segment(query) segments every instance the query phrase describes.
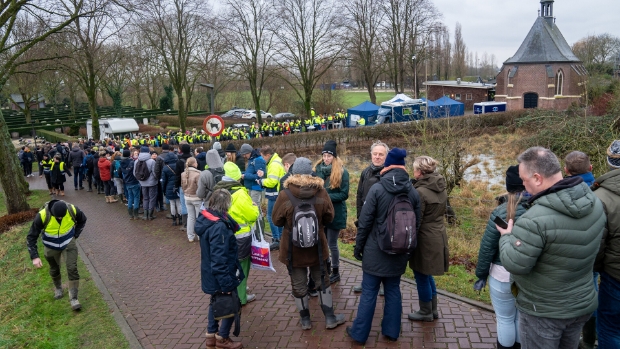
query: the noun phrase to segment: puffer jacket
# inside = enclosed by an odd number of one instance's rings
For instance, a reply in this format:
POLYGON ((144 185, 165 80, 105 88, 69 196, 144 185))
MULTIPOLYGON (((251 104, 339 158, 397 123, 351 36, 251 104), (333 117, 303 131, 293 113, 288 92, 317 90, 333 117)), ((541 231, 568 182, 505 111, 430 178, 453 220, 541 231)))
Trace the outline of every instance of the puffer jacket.
POLYGON ((73 146, 72 150, 69 154, 68 158, 68 162, 73 166, 71 167, 77 168, 81 166, 84 158, 85 156, 83 151, 76 145, 74 146, 73 146))
POLYGON ((529 209, 516 221, 511 233, 500 237, 500 257, 503 267, 509 272, 519 291, 516 299, 517 307, 520 311, 533 316, 557 319, 568 319, 592 313, 598 306, 596 290, 592 281, 593 264, 599 248, 606 221, 603 205, 581 178, 562 179, 550 188, 531 197, 528 201, 529 209))
POLYGON ((602 271, 608 274, 620 283, 620 215, 617 213, 620 212, 620 169, 609 172, 596 179, 592 188, 596 196, 602 201, 607 217, 607 235, 605 236, 601 251, 597 257, 595 268, 596 271, 602 271))
POLYGON ((186 167, 184 171, 181 175, 181 183, 185 200, 201 200, 197 195, 198 183, 200 175, 200 171, 194 167, 186 167))
POLYGON ((156 186, 158 182, 155 175, 154 169, 155 165, 155 160, 151 159, 151 154, 147 152, 142 152, 138 154, 138 158, 134 164, 133 174, 135 178, 135 172, 138 161, 145 161, 150 173, 149 179, 143 181, 139 181, 141 187, 149 187, 156 186))
POLYGON ((247 164, 244 175, 244 186, 249 190, 255 190, 260 191, 264 189, 255 181, 261 178, 256 174, 258 170, 262 170, 263 172, 267 173, 265 160, 262 157, 258 149, 254 149, 252 152, 247 164))
POLYGON ((133 174, 133 169, 135 162, 131 157, 121 157, 121 170, 123 174, 123 181, 126 186, 132 186, 140 183, 138 181, 133 174))
MULTIPOLYGON (((329 257, 329 251, 324 226, 332 221, 334 217, 334 211, 333 206, 326 191, 323 187, 324 182, 321 178, 298 174, 290 176, 283 185, 290 190, 292 195, 300 199, 309 199, 316 196, 315 206, 314 204, 319 226, 319 231, 318 231, 320 243, 313 247, 309 248, 301 248, 292 246, 291 254, 293 267, 304 267, 319 266, 321 262, 325 262, 329 257), (319 261, 319 245, 321 248, 321 254, 324 261, 319 261)), ((282 192, 278 197, 273 207, 272 216, 273 223, 277 226, 284 226, 280 244, 279 261, 287 266, 289 265, 288 257, 293 221, 293 216, 294 208, 287 194, 282 192)))
POLYGON ((333 221, 325 227, 335 230, 340 230, 346 228, 347 218, 347 210, 346 201, 349 195, 349 174, 347 170, 343 168, 343 172, 340 187, 334 189, 330 189, 330 178, 332 166, 327 166, 322 162, 317 164, 315 170, 317 177, 318 177, 324 180, 324 186, 331 200, 334 207, 335 216, 333 221))
POLYGON ((370 189, 374 184, 379 182, 380 178, 380 173, 384 166, 376 167, 372 165, 364 169, 361 174, 356 195, 356 206, 357 210, 356 214, 358 219, 359 219, 365 199, 370 189))
POLYGON ((163 159, 164 161, 164 165, 162 171, 162 187, 164 195, 168 200, 174 200, 179 199, 178 193, 175 189, 175 180, 177 175, 176 171, 176 167, 177 157, 174 153, 168 151, 163 159))
POLYGON ((233 292, 245 277, 237 258, 237 245, 234 233, 239 228, 235 221, 227 215, 223 217, 215 212, 210 210, 205 210, 198 215, 194 229, 200 239, 201 257, 201 284, 203 292, 212 295, 218 292, 233 292))
POLYGON ((420 227, 417 232, 417 245, 411 257, 409 265, 411 269, 426 275, 442 275, 449 270, 449 265, 448 237, 446 233, 445 222, 445 213, 447 200, 446 185, 445 178, 438 173, 434 173, 426 174, 414 183, 414 187, 420 195, 422 220, 420 227))
POLYGON ((237 181, 225 176, 222 180, 215 185, 214 190, 221 189, 227 190, 231 195, 231 205, 227 213, 239 224, 240 228, 235 234, 238 244, 238 259, 245 259, 250 255, 252 238, 251 234, 252 226, 258 218, 259 214, 259 208, 253 202, 246 188, 237 181))
POLYGON ((100 157, 98 161, 97 165, 99 169, 100 177, 102 181, 110 181, 112 177, 111 176, 111 162, 105 157, 100 157))
MULTIPOLYGON (((504 202, 494 209, 489 218, 486 229, 480 243, 477 266, 474 274, 480 279, 487 280, 489 274, 491 262, 496 265, 501 265, 501 262, 499 254, 499 242, 501 235, 497 229, 494 220, 497 216, 507 221, 507 203, 504 198, 504 202)), ((522 196, 515 211, 515 221, 524 213, 526 212, 527 197, 522 196)))
POLYGON ((378 232, 385 224, 388 214, 387 209, 395 195, 402 193, 407 193, 415 211, 418 232, 422 219, 420 197, 418 193, 411 183, 409 176, 405 170, 398 168, 387 170, 382 176, 380 181, 372 186, 366 198, 358 224, 355 251, 362 254, 362 267, 363 271, 372 275, 382 277, 393 277, 402 275, 405 271, 410 254, 388 254, 380 249, 377 238, 378 232))

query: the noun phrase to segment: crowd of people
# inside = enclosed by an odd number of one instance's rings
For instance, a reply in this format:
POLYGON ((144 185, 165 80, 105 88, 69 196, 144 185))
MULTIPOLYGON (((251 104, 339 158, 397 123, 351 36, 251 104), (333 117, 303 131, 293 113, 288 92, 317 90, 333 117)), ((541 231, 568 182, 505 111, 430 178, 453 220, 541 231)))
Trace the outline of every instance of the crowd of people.
MULTIPOLYGON (((162 144, 160 153, 145 145, 132 146, 111 140, 41 147, 35 153, 40 162, 40 176, 45 176, 51 194, 64 196, 64 176, 73 174, 75 191, 83 189, 105 195, 107 203, 123 202, 127 205, 128 219, 152 220, 165 210, 173 225, 186 232, 189 243, 200 241, 202 290, 213 296, 208 319, 207 348, 242 348, 242 344, 229 338, 234 317, 216 319, 212 304, 217 295, 235 295, 243 306, 257 298, 248 292, 252 235, 264 227, 265 214, 272 234, 271 250, 279 250, 279 261, 287 267, 302 330, 313 328, 308 299, 318 295, 327 330, 346 323, 345 315, 336 314, 331 285, 340 281, 338 235, 346 227, 350 177, 335 141, 327 141, 316 164, 291 152, 281 157, 269 145, 257 150, 244 143, 238 150, 230 143, 224 150, 218 141, 206 150, 183 140, 178 145, 162 144), (265 200, 268 206, 265 213, 259 208, 265 200)), ((560 161, 550 150, 536 146, 523 152, 506 172, 506 194, 499 197, 481 242, 474 288, 481 291, 488 284, 497 320, 497 348, 591 348, 597 337, 599 349, 620 348, 620 222, 614 213, 620 204, 620 141, 614 141, 608 151, 609 172, 595 180, 588 155, 577 151, 566 156, 563 176, 560 161)), ((396 341, 401 333, 402 299, 399 282, 407 267, 413 271, 417 286, 419 309, 407 316, 412 321, 432 322, 440 317, 434 276, 443 275, 449 268, 448 238, 445 223, 447 201, 446 180, 436 171, 441 164, 429 156, 414 157, 412 175, 406 170, 407 151, 377 142, 370 148, 371 162, 361 173, 356 195, 357 227, 354 257, 362 262, 362 284, 353 288, 361 294, 356 318, 346 330, 351 339, 362 344, 368 340, 378 295, 386 296, 380 332, 389 340, 396 341)), ((25 148, 19 158, 32 162, 30 151, 25 148)), ((24 166, 24 175, 31 176, 31 170, 24 166)), ((30 256, 38 259, 35 249, 30 256)), ((52 279, 58 277, 55 267, 52 279)))

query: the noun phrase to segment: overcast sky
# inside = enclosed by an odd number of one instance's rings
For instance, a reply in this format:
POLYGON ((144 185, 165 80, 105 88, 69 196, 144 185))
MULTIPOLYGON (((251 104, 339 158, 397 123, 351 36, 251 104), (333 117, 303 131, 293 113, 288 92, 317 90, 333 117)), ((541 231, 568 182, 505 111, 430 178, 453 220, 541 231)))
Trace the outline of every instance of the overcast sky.
MULTIPOLYGON (((455 23, 460 21, 462 28, 462 34, 468 49, 473 52, 478 51, 479 58, 485 50, 489 55, 495 54, 499 63, 505 61, 515 53, 537 18, 541 0, 434 0, 435 6, 443 14, 444 24, 449 27, 453 40, 455 23)), ((590 34, 608 33, 620 37, 620 27, 618 23, 620 15, 620 0, 554 0, 554 15, 556 19, 556 23, 569 45, 590 34)))

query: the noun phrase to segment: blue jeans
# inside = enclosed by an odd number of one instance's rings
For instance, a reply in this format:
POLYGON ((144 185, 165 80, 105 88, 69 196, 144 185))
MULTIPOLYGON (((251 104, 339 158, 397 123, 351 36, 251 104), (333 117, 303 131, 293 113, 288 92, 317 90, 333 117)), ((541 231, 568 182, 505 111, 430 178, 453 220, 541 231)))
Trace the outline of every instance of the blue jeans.
POLYGON ((503 346, 508 347, 512 347, 516 342, 520 342, 518 329, 519 325, 519 314, 516 305, 516 301, 511 291, 511 282, 501 282, 489 275, 489 288, 492 304, 496 314, 498 342, 503 346))
POLYGON ((135 184, 133 185, 125 185, 127 192, 128 208, 139 209, 140 203, 140 195, 141 189, 140 184, 135 184))
POLYGON ((604 272, 600 272, 601 278, 599 297, 599 305, 597 314, 598 349, 605 349, 620 348, 620 328, 618 324, 620 324, 620 283, 608 274, 604 272))
POLYGON ((220 336, 224 338, 229 338, 230 334, 230 330, 234 322, 234 317, 222 319, 223 320, 215 320, 212 309, 211 305, 209 305, 208 316, 208 325, 207 332, 211 334, 216 332, 220 336))
POLYGON ((416 282, 419 300, 422 302, 431 302, 432 296, 437 295, 436 287, 434 279, 432 275, 426 275, 416 271, 414 271, 414 277, 416 282))
POLYGON ((179 188, 179 194, 181 206, 181 214, 183 215, 187 215, 188 213, 182 188, 179 188))
POLYGON ((278 241, 281 237, 282 233, 282 227, 278 227, 273 224, 272 217, 272 213, 274 205, 275 205, 276 200, 275 197, 272 201, 272 199, 268 199, 267 214, 268 221, 270 225, 271 230, 273 239, 277 239, 278 241))
POLYGON ((74 188, 83 187, 82 180, 83 182, 84 177, 83 170, 82 172, 81 166, 77 166, 79 167, 74 167, 74 188), (79 183, 79 187, 78 185, 79 183))
POLYGON ((377 298, 381 283, 383 283, 384 289, 385 300, 381 325, 381 333, 385 336, 395 339, 399 337, 401 328, 402 306, 402 302, 400 288, 400 276, 392 277, 379 277, 363 272, 362 289, 362 294, 359 302, 357 315, 351 327, 350 334, 354 340, 360 343, 365 343, 369 336, 375 311, 377 298))

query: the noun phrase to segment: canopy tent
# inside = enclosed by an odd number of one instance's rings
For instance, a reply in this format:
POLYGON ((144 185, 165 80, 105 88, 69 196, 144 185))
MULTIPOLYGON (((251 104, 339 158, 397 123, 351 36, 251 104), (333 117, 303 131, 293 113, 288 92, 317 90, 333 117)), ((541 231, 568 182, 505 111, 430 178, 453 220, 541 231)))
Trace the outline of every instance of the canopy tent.
POLYGON ((382 105, 385 104, 400 103, 407 104, 411 104, 419 102, 419 101, 408 96, 404 94, 397 94, 396 96, 391 99, 387 101, 382 103, 382 105))
POLYGON ((434 102, 434 106, 429 103, 429 117, 432 118, 459 116, 464 115, 464 104, 460 102, 451 99, 451 98, 444 96, 434 102))
POLYGON ((351 108, 347 109, 347 118, 346 127, 353 127, 357 125, 357 121, 361 118, 364 118, 366 121, 366 125, 375 118, 380 107, 368 101, 365 101, 359 105, 351 108))

